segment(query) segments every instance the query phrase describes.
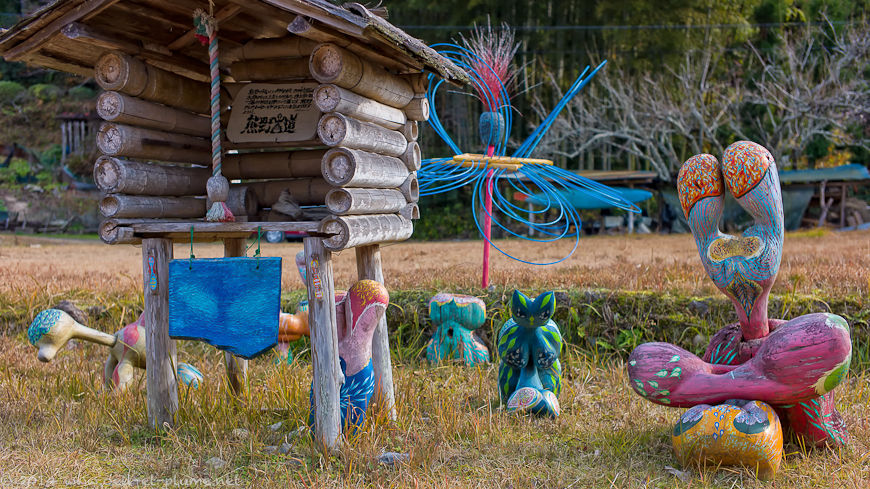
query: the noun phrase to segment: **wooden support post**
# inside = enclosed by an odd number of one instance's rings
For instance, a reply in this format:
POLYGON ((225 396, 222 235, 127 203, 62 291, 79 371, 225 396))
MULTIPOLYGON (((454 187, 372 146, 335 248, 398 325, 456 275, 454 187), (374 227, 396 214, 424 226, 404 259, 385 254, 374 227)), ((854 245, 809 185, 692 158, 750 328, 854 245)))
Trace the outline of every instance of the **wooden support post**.
POLYGON ((315 439, 325 451, 335 449, 340 442, 341 424, 339 391, 344 381, 339 362, 334 286, 331 253, 323 246, 323 238, 313 237, 305 237, 303 241, 307 273, 307 285, 309 304, 309 322, 312 353, 315 439))
POLYGON ((528 219, 529 225, 528 236, 533 238, 534 234, 535 213, 534 212, 533 205, 530 201, 528 204, 528 214, 529 218, 528 219))
POLYGON ((142 241, 144 290, 144 324, 146 329, 147 353, 146 385, 147 389, 147 413, 149 425, 156 430, 161 430, 166 425, 173 426, 175 414, 178 408, 178 395, 176 379, 176 343, 168 337, 168 262, 172 259, 173 253, 172 240, 163 238, 149 238, 142 241))
POLYGON ((840 223, 839 228, 845 227, 846 223, 845 217, 846 215, 846 207, 847 193, 848 189, 845 183, 841 185, 840 200, 840 223))
POLYGON ((61 163, 65 163, 68 153, 69 146, 68 139, 68 122, 61 122, 62 136, 62 150, 61 163))
POLYGON ((834 200, 826 201, 825 197, 825 193, 827 181, 823 180, 820 185, 820 195, 819 200, 821 212, 818 221, 817 227, 822 227, 826 222, 828 212, 834 200))
MULTIPOLYGON (((235 356, 229 352, 225 352, 225 356, 226 372, 229 385, 233 394, 237 396, 241 395, 245 392, 247 384, 247 378, 248 360, 235 356)), ((224 253, 225 257, 239 257, 245 255, 245 238, 229 238, 224 240, 224 253)))
MULTIPOLYGON (((376 382, 376 395, 377 405, 388 413, 389 419, 397 420, 394 391, 386 314, 383 314, 373 335, 372 356, 376 382)), ((381 256, 378 244, 355 247, 358 276, 360 280, 368 279, 377 281, 384 285, 384 280, 381 261, 381 256)))

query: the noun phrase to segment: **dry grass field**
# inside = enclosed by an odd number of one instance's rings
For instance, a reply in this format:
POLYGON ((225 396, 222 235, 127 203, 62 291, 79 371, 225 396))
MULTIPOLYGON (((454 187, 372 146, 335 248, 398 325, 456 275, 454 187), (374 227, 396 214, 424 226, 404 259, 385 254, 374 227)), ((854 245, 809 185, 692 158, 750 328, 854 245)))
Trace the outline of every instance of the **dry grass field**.
POLYGON ((513 417, 500 410, 495 386, 496 366, 476 369, 445 365, 436 369, 412 363, 394 367, 399 421, 393 423, 375 414, 356 437, 332 458, 321 457, 304 431, 311 374, 306 361, 277 367, 268 358, 251 362, 249 395, 240 401, 231 400, 221 379, 222 355, 205 346, 185 342, 178 359, 193 362, 204 371, 206 382, 199 390, 181 391, 177 428, 155 436, 146 426, 143 374, 139 374, 139 386, 119 395, 102 391, 99 375, 103 349, 88 344, 61 353, 53 364, 40 364, 24 338, 0 338, 0 487, 299 487, 322 488, 368 487, 413 488, 686 488, 867 489, 870 476, 870 376, 854 373, 838 390, 838 403, 851 430, 852 443, 842 451, 808 450, 789 442, 779 476, 774 481, 756 481, 748 471, 738 468, 685 470, 686 481, 677 478, 668 468, 681 469, 673 454, 669 435, 681 410, 656 406, 637 396, 628 386, 622 363, 602 363, 566 352, 561 416, 556 420, 513 417), (411 459, 392 468, 378 463, 376 458, 385 451, 408 453, 411 459), (287 454, 272 453, 265 447, 286 444, 287 454), (208 465, 213 456, 227 463, 218 469, 208 465))
MULTIPOLYGON (((790 441, 780 473, 773 481, 757 481, 746 469, 681 468, 673 455, 669 434, 681 410, 652 405, 629 390, 622 361, 569 346, 564 353, 563 414, 556 420, 515 417, 502 412, 495 388, 496 366, 472 369, 451 365, 431 369, 412 355, 399 355, 394 368, 399 416, 395 423, 374 411, 367 425, 334 456, 322 457, 305 432, 311 372, 305 349, 291 365, 276 364, 271 356, 251 362, 248 393, 241 399, 232 399, 222 378, 222 353, 202 343, 179 342, 179 360, 195 364, 206 375, 203 387, 181 392, 177 427, 156 434, 146 427, 144 373, 138 373, 139 385, 122 394, 107 393, 100 384, 105 348, 80 342, 60 352, 51 364, 39 364, 20 324, 0 334, 0 488, 33 487, 213 487, 578 488, 870 488, 870 371, 853 371, 836 392, 853 440, 843 451, 808 450, 790 441), (389 467, 376 461, 383 451, 409 453, 409 460, 389 467), (284 444, 286 454, 271 450, 284 444)), ((141 290, 140 250, 132 246, 108 246, 95 241, 56 240, 0 235, 0 319, 9 308, 13 317, 29 317, 55 301, 72 296, 101 297, 133 307, 141 290)), ((523 265, 494 254, 493 283, 508 287, 568 289, 595 287, 702 295, 714 294, 690 235, 583 238, 575 257, 548 268, 523 265)), ((773 294, 816 294, 825 297, 859 297, 865 304, 870 290, 870 233, 812 232, 786 235, 784 259, 773 294)), ((402 243, 383 248, 388 289, 479 291, 481 242, 402 243)), ((292 263, 301 244, 262 244, 263 256, 284 256, 284 290, 302 289, 292 263)), ((355 276, 352 252, 336 256, 337 287, 346 287, 355 276)), ((195 244, 196 257, 220 256, 220 246, 195 244)), ((523 243, 501 243, 530 257, 533 250, 523 243)), ((190 245, 176 245, 175 257, 187 258, 190 245)), ((110 329, 114 316, 100 320, 99 326, 110 329)), ((556 259, 565 249, 558 248, 547 251, 556 259)))
MULTIPOLYGON (((526 265, 492 251, 491 282, 496 285, 540 289, 596 288, 663 291, 695 295, 716 293, 715 288, 703 270, 691 234, 583 237, 574 255, 561 263, 546 267, 526 265)), ((107 246, 97 241, 49 240, 0 234, 0 294, 29 294, 38 289, 53 293, 81 289, 105 292, 133 291, 141 289, 141 253, 138 247, 127 245, 107 246)), ((813 231, 786 235, 781 267, 773 294, 822 292, 827 296, 866 296, 870 291, 870 232, 837 233, 813 231)), ((480 284, 482 241, 447 242, 407 242, 383 247, 384 274, 388 289, 472 289, 480 284)), ((261 255, 284 257, 282 290, 301 289, 302 284, 293 264, 295 254, 302 249, 301 243, 271 244, 262 242, 261 255)), ((572 242, 546 246, 522 241, 498 241, 498 245, 519 256, 540 261, 558 259, 571 250, 572 242)), ((335 254, 334 265, 337 287, 347 287, 356 276, 353 251, 335 254)), ((200 258, 221 256, 223 248, 215 244, 194 244, 194 254, 200 258)), ((176 244, 174 253, 176 258, 186 258, 190 255, 189 244, 176 244)))

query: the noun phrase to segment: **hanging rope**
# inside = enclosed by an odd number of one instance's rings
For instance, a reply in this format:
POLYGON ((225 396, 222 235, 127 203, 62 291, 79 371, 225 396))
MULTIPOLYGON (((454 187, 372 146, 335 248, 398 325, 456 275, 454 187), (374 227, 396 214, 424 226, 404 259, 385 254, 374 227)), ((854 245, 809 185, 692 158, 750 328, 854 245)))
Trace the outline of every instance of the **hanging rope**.
POLYGON ((194 13, 195 36, 204 45, 208 45, 209 61, 211 84, 210 106, 211 110, 211 133, 213 174, 207 182, 207 193, 212 205, 206 216, 206 221, 213 222, 228 222, 236 220, 226 204, 229 191, 229 181, 221 174, 222 160, 222 155, 220 125, 220 76, 218 65, 217 21, 213 15, 213 3, 210 2, 209 14, 198 8, 194 13))
POLYGON ((190 226, 190 248, 189 265, 189 269, 192 269, 192 263, 195 258, 194 251, 194 226, 190 226))

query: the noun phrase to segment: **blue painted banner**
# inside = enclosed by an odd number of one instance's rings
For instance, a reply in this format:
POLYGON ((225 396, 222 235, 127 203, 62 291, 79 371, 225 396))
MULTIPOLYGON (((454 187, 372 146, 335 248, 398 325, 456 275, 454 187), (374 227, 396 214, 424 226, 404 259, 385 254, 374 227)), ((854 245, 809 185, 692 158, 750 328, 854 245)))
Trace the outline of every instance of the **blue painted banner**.
POLYGON ((239 356, 250 359, 267 351, 277 344, 280 306, 281 257, 257 258, 233 257, 208 259, 181 259, 169 261, 169 334, 171 338, 200 340, 239 356))

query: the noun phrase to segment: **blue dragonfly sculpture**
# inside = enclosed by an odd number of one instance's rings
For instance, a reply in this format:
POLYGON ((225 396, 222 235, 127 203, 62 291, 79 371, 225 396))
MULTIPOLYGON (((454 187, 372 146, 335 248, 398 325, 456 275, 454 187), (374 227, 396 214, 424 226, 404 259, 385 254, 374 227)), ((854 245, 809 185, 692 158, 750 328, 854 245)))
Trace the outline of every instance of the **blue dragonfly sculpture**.
POLYGON ((471 41, 462 42, 465 46, 454 44, 433 44, 441 54, 465 70, 471 76, 478 99, 486 106, 477 125, 484 153, 469 153, 462 150, 441 123, 437 108, 444 81, 430 75, 427 95, 430 105, 429 124, 453 152, 453 156, 425 159, 418 173, 421 197, 442 193, 468 186, 472 187, 472 211, 475 224, 485 240, 482 285, 487 288, 489 280, 489 250, 491 246, 508 257, 527 264, 550 265, 563 261, 573 254, 579 243, 581 224, 580 216, 568 197, 578 192, 589 195, 614 207, 638 213, 637 207, 611 188, 554 165, 550 160, 529 158, 562 110, 605 65, 606 60, 594 68, 587 66, 550 113, 523 143, 511 152, 507 146, 514 120, 506 82, 511 78, 510 65, 516 48, 513 44, 513 34, 496 34, 490 29, 476 31, 471 41), (491 229, 494 225, 513 237, 545 244, 566 238, 575 240, 571 251, 559 259, 535 261, 513 256, 491 240, 491 229), (537 209, 522 208, 511 199, 512 194, 524 198, 532 198, 539 204, 537 209), (528 236, 514 231, 516 224, 529 229, 535 236, 528 236), (497 191, 503 188, 509 192, 497 191))

